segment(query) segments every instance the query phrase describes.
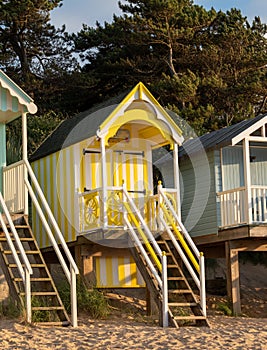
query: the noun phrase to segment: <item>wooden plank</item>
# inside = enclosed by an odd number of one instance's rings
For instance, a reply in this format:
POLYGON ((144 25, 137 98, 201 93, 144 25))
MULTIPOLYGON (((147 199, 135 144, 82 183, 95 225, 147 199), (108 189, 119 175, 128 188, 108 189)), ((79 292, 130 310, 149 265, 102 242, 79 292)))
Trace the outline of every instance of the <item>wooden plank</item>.
POLYGON ((231 247, 236 250, 239 251, 267 251, 267 239, 263 240, 264 239, 246 239, 242 240, 239 240, 231 242, 231 247))
POLYGON ((237 315, 241 313, 240 289, 240 287, 239 266, 238 259, 238 251, 231 248, 231 242, 227 241, 226 243, 225 241, 226 262, 227 270, 227 290, 228 298, 231 300, 232 304, 232 310, 234 315, 237 315))

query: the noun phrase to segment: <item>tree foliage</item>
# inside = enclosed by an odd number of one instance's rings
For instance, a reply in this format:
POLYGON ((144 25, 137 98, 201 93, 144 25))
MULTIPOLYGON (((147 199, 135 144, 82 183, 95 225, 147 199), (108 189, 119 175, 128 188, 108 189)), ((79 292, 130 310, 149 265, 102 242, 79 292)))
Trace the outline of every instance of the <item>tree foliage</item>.
POLYGON ((267 93, 265 80, 267 59, 266 42, 266 25, 261 23, 260 18, 256 17, 251 26, 238 9, 232 9, 224 13, 212 9, 208 11, 189 0, 129 0, 119 5, 124 15, 114 17, 112 23, 97 24, 96 28, 86 26, 73 37, 76 49, 85 63, 84 71, 96 78, 99 93, 115 93, 123 87, 130 87, 140 80, 147 84, 163 105, 168 106, 176 111, 201 133, 228 125, 266 110, 265 102, 267 93))
MULTIPOLYGON (((39 136, 38 127, 47 129, 46 135, 50 131, 51 115, 58 121, 131 87, 141 80, 146 84, 162 105, 174 111, 191 125, 198 134, 226 126, 266 111, 267 90, 266 81, 267 53, 266 25, 257 16, 250 24, 238 9, 232 9, 226 12, 209 10, 197 5, 191 0, 126 0, 119 4, 122 14, 114 17, 111 23, 98 24, 93 27, 84 24, 81 31, 75 34, 66 33, 64 25, 60 30, 50 24, 50 11, 62 4, 62 0, 0 0, 0 66, 23 88, 33 96, 39 109, 38 123, 31 126, 39 136)), ((31 141, 33 147, 38 146, 38 138, 31 141)))

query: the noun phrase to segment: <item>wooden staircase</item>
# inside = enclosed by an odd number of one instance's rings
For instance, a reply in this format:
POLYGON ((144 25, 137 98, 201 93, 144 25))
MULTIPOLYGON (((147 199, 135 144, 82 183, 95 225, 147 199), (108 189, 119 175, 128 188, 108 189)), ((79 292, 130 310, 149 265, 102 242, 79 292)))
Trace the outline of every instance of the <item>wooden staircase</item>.
MULTIPOLYGON (((198 299, 191 287, 182 269, 182 264, 177 252, 171 241, 164 239, 164 235, 161 235, 157 240, 158 245, 160 246, 161 250, 165 252, 167 257, 168 289, 168 304, 169 324, 177 328, 181 326, 209 326, 206 316, 204 316, 198 299)), ((159 313, 160 317, 160 323, 162 322, 161 318, 162 302, 162 293, 157 281, 149 269, 145 260, 138 247, 135 245, 131 248, 131 252, 140 271, 144 279, 152 297, 156 303, 160 311, 159 313)))
MULTIPOLYGON (((34 237, 26 216, 21 216, 13 221, 14 225, 20 238, 33 271, 33 273, 30 277, 31 287, 32 322, 49 325, 60 325, 65 326, 70 325, 70 320, 68 315, 62 302, 50 273, 37 243, 34 237)), ((13 295, 17 297, 18 302, 25 308, 25 290, 24 285, 11 251, 8 245, 5 234, 0 225, 0 249, 2 257, 2 261, 3 269, 7 279, 10 288, 13 292, 13 295)), ((19 249, 16 253, 20 254, 19 249)), ((11 241, 15 241, 13 237, 11 241)), ((12 233, 9 234, 12 238, 12 233)), ((10 231, 8 224, 7 227, 10 231)))

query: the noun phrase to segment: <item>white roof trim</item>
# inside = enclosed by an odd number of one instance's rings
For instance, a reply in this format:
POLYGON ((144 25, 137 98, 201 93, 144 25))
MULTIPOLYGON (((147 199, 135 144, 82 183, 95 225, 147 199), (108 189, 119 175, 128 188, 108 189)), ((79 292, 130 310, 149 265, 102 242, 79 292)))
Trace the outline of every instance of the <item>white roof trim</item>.
POLYGON ((244 139, 249 136, 255 131, 267 123, 267 116, 265 116, 265 117, 261 119, 251 126, 249 127, 238 135, 233 138, 232 141, 232 146, 236 145, 237 144, 244 139))

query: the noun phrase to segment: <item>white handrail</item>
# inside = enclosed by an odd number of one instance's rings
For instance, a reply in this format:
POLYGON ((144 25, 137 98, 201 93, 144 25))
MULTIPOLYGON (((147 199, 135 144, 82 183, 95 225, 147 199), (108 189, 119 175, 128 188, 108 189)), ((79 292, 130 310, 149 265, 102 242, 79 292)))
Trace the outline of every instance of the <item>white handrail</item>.
POLYGON ((28 161, 25 161, 26 166, 32 182, 41 201, 44 208, 47 213, 50 220, 55 230, 57 237, 58 238, 66 256, 68 259, 70 264, 74 270, 76 274, 79 274, 79 270, 71 254, 64 238, 56 221, 48 203, 47 202, 44 196, 40 186, 30 165, 28 161))
POLYGON ((172 241, 174 245, 186 266, 194 281, 200 292, 200 303, 204 316, 206 316, 206 303, 205 280, 205 271, 204 258, 203 253, 200 253, 194 242, 179 218, 172 205, 164 193, 162 189, 162 185, 158 185, 158 194, 162 197, 168 208, 171 212, 183 234, 183 236, 187 241, 197 257, 199 262, 199 279, 187 258, 183 252, 164 218, 160 212, 159 218, 172 241))
POLYGON ((146 233, 148 238, 152 243, 154 247, 157 254, 161 256, 162 252, 155 238, 149 229, 139 210, 138 211, 137 207, 127 191, 124 185, 123 186, 123 192, 134 211, 134 213, 136 213, 142 225, 142 226, 146 233))
POLYGON ((154 237, 147 226, 143 218, 129 194, 125 187, 124 183, 122 187, 123 195, 123 201, 126 199, 130 204, 134 210, 138 217, 142 225, 142 227, 146 233, 148 237, 152 243, 156 252, 160 257, 162 266, 161 275, 161 279, 151 260, 143 246, 141 241, 136 233, 127 216, 128 215, 124 215, 124 219, 131 233, 133 239, 135 243, 138 247, 146 262, 152 274, 153 274, 157 281, 162 293, 162 327, 168 327, 168 290, 167 267, 167 258, 165 253, 161 251, 159 246, 154 237))
POLYGON ((32 318, 31 315, 32 311, 31 306, 31 292, 30 275, 33 274, 33 271, 29 261, 19 237, 9 212, 7 208, 3 197, 0 191, 0 203, 9 225, 14 238, 22 260, 25 266, 25 272, 23 266, 18 255, 15 247, 5 222, 1 213, 0 214, 0 224, 4 232, 9 246, 11 250, 13 256, 20 275, 24 284, 25 292, 26 320, 30 323, 32 318))
POLYGON ((76 284, 76 276, 79 272, 78 268, 71 254, 64 238, 56 221, 48 203, 37 180, 28 160, 24 160, 27 170, 36 191, 52 225, 55 231, 56 237, 57 237, 66 256, 70 264, 70 269, 68 269, 63 256, 45 217, 36 197, 31 185, 27 179, 25 179, 25 184, 33 201, 35 206, 42 221, 51 243, 57 255, 62 267, 65 274, 70 284, 71 296, 71 300, 72 322, 73 327, 77 327, 77 307, 76 284))
MULTIPOLYGON (((33 272, 31 266, 24 249, 12 220, 12 219, 6 206, 1 191, 0 193, 0 200, 2 208, 6 217, 12 233, 14 237, 16 244, 21 255, 22 260, 25 265, 26 268, 29 272, 31 275, 33 272)), ((24 282, 25 282, 24 277, 24 270, 22 274, 20 268, 24 269, 23 268, 19 258, 12 240, 6 226, 1 213, 0 214, 1 220, 1 224, 6 236, 9 245, 11 249, 13 255, 19 268, 21 276, 22 277, 24 282), (20 267, 21 264, 21 268, 20 267)))
POLYGON ((200 253, 199 251, 185 227, 179 218, 172 205, 160 187, 159 185, 158 187, 158 191, 160 195, 162 195, 163 198, 171 212, 178 224, 178 225, 183 233, 184 238, 186 238, 186 239, 190 245, 190 246, 198 258, 200 257, 200 253))
POLYGON ((162 222, 171 240, 179 254, 188 270, 195 282, 198 288, 199 290, 200 288, 200 281, 191 265, 188 260, 186 256, 179 245, 172 232, 163 217, 159 217, 162 222))

